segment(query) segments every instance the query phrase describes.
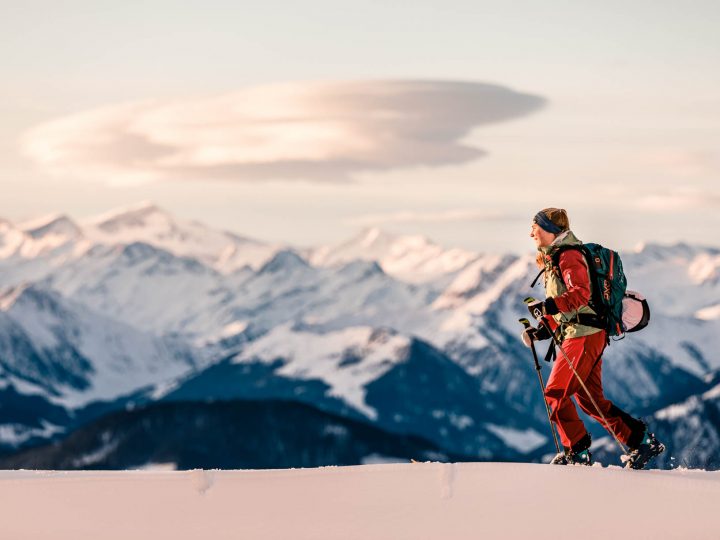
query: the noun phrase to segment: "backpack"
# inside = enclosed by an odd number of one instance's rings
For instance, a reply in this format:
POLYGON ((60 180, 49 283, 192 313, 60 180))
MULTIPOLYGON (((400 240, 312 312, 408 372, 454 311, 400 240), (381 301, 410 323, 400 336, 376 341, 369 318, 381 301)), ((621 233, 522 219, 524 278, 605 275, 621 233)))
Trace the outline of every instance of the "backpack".
POLYGON ((585 320, 581 314, 579 323, 605 329, 609 338, 619 336, 619 340, 628 332, 636 332, 648 326, 650 315, 649 306, 646 299, 639 293, 627 289, 627 281, 619 254, 599 244, 589 243, 580 245, 570 245, 560 246, 553 255, 552 260, 553 266, 559 268, 559 259, 561 254, 568 249, 576 249, 582 253, 589 269, 591 289, 591 298, 588 305, 596 312, 597 317, 591 316, 585 320))

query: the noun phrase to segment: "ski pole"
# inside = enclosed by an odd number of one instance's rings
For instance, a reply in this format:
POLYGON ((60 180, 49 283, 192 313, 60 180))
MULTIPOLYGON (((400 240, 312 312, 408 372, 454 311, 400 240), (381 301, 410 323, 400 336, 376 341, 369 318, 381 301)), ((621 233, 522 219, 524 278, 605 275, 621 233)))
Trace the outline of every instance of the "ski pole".
MULTIPOLYGON (((551 417, 551 412, 545 396, 545 386, 541 371, 541 366, 538 360, 538 357, 536 352, 534 339, 531 339, 531 348, 541 388, 543 399, 545 406, 551 431, 557 452, 561 452, 555 429, 551 417)), ((526 317, 518 320, 527 329, 532 328, 528 319, 526 317)))
MULTIPOLYGON (((628 454, 627 450, 611 427, 584 383, 575 369, 571 362, 549 325, 543 317, 542 312, 538 309, 533 315, 546 329, 549 332, 554 344, 560 351, 565 360, 578 381, 588 397, 602 421, 605 428, 612 436, 623 454, 628 454)), ((529 297, 524 300, 525 303, 530 304, 537 301, 533 298, 529 297)))

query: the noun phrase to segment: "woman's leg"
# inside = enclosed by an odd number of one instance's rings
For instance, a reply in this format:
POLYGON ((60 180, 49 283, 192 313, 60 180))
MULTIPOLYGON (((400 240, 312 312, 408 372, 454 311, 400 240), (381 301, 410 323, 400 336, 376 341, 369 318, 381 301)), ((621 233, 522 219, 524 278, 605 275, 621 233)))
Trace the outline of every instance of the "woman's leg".
MULTIPOLYGON (((584 439, 588 435, 586 429, 578 414, 571 397, 577 390, 579 384, 573 372, 563 354, 559 352, 557 356, 551 373, 546 386, 545 395, 551 411, 551 418, 557 425, 562 444, 565 448, 571 448, 584 439)), ((565 339, 562 347, 575 368, 581 376, 585 376, 592 367, 586 368, 583 356, 584 346, 583 348, 584 337, 565 339)))
POLYGON ((605 398, 602 383, 602 354, 604 347, 604 333, 588 336, 585 345, 585 352, 591 358, 595 357, 592 370, 584 381, 587 388, 595 402, 594 405, 582 388, 576 394, 577 403, 583 411, 597 421, 607 429, 615 434, 621 442, 632 447, 638 445, 645 429, 645 424, 620 409, 609 400, 605 398), (603 341, 600 345, 596 336, 601 336, 603 341), (603 424, 603 415, 608 425, 603 424), (602 417, 598 412, 595 405, 601 411, 602 417))

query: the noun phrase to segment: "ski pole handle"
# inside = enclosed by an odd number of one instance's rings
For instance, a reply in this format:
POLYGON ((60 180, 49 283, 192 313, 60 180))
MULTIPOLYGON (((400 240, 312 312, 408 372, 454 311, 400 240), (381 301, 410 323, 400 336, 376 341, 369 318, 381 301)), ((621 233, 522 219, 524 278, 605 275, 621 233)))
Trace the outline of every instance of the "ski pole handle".
MULTIPOLYGON (((530 335, 530 346, 533 356, 535 362, 536 368, 539 371, 541 367, 538 360, 537 353, 535 347, 535 340, 530 335)), ((518 320, 524 327, 526 331, 528 330, 532 330, 533 328, 530 322, 527 318, 522 318, 518 320)))

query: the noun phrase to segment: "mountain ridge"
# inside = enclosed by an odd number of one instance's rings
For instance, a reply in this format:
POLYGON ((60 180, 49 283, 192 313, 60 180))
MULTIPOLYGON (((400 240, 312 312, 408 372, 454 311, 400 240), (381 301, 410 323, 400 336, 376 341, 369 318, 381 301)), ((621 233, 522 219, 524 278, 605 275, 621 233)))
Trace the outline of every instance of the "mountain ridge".
MULTIPOLYGON (((457 453, 516 459, 521 453, 509 443, 540 440, 545 412, 527 350, 521 345, 518 318, 528 315, 522 299, 533 293, 528 286, 536 271, 533 255, 454 254, 418 236, 401 237, 370 229, 346 243, 332 264, 311 265, 308 252, 282 246, 264 247, 267 258, 261 265, 218 268, 221 251, 240 249, 239 243, 215 231, 200 251, 192 251, 208 229, 200 223, 177 220, 156 205, 146 204, 110 216, 121 241, 91 244, 86 237, 53 248, 0 258, 0 342, 7 352, 0 382, 29 398, 35 396, 66 407, 65 414, 87 416, 77 407, 107 412, 127 406, 141 406, 183 392, 192 397, 187 383, 195 378, 195 393, 222 394, 231 382, 229 397, 297 398, 349 417, 364 417, 387 430, 411 430, 457 453), (63 373, 78 397, 93 380, 117 381, 104 389, 92 388, 92 402, 62 402, 63 387, 48 384, 63 373), (402 341, 411 356, 405 357, 370 345, 371 335, 402 341), (432 373, 446 388, 432 392, 423 373, 432 373), (457 262, 428 266, 428 253, 457 262), (402 279, 402 269, 418 270, 408 281, 402 279), (138 353, 123 356, 119 341, 138 353), (448 388, 456 388, 456 402, 448 398, 448 388), (363 343, 351 337, 362 328, 363 343), (244 359, 238 364, 227 363, 229 358, 244 359), (169 241, 157 233, 170 232, 169 241)), ((705 379, 720 369, 720 337, 714 310, 720 303, 720 286, 714 276, 719 258, 716 251, 681 243, 666 247, 649 245, 638 253, 622 254, 627 275, 651 303, 652 319, 649 328, 608 349, 603 370, 611 397, 636 414, 653 415, 658 409, 707 390, 705 379)), ((1 428, 18 440, 26 433, 44 433, 39 403, 33 405, 39 414, 30 425, 8 417, 1 428)), ((10 224, 0 226, 0 246, 17 247, 17 238, 33 247, 36 240, 10 224)), ((19 403, 23 398, 7 394, 19 403)))

